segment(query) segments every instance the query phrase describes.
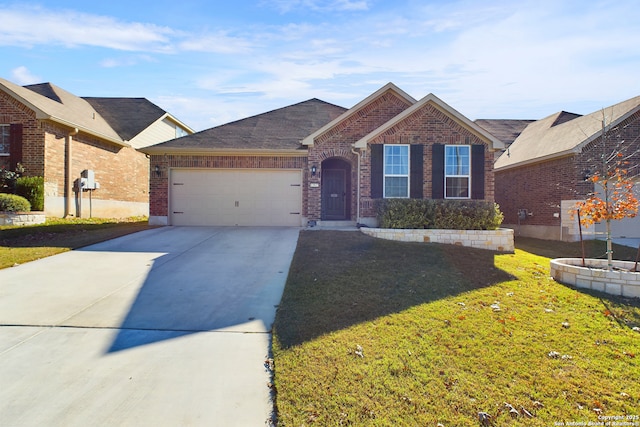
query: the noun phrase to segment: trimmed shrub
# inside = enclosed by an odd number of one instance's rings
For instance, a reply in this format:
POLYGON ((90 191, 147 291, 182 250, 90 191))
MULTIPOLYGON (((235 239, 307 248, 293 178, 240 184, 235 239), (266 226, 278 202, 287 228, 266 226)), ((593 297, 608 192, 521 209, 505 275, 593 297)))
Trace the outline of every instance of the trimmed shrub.
POLYGON ((445 229, 468 230, 493 230, 499 228, 504 217, 496 203, 480 200, 442 200, 420 199, 386 199, 379 201, 377 208, 378 219, 381 228, 402 229, 445 229))
POLYGON ((25 198, 30 202, 32 210, 39 211, 44 210, 44 178, 39 176, 29 177, 22 176, 16 179, 16 194, 25 198))
POLYGON ((0 212, 26 212, 30 211, 31 207, 29 201, 23 197, 17 195, 11 194, 0 193, 0 212))

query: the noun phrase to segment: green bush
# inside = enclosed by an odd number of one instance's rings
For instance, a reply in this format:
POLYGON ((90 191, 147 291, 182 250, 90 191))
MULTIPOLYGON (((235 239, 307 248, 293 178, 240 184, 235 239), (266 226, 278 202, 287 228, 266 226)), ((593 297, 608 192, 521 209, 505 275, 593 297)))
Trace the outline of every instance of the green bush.
POLYGON ((34 177, 27 177, 23 176, 16 179, 16 194, 25 198, 30 202, 32 210, 39 211, 44 211, 44 178, 36 176, 34 177))
POLYGON ((30 211, 31 207, 29 201, 23 197, 17 195, 11 194, 0 193, 0 211, 9 212, 26 212, 30 211))
POLYGON ((499 228, 504 216, 500 211, 498 205, 492 202, 477 200, 441 200, 419 199, 386 199, 380 201, 377 206, 378 219, 381 228, 404 229, 447 229, 470 230, 491 230, 499 228))

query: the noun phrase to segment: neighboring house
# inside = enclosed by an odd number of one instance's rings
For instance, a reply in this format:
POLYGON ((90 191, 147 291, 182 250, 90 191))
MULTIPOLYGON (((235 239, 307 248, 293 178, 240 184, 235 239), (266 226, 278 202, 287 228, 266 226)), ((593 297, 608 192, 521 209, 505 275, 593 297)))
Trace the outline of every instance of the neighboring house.
POLYGON ((148 214, 149 161, 145 154, 135 149, 192 133, 190 128, 144 98, 80 98, 50 83, 20 86, 0 78, 0 127, 2 138, 0 142, 0 167, 14 170, 18 163, 22 164, 27 176, 43 176, 45 181, 45 213, 49 216, 76 216, 123 217, 148 214), (85 179, 93 177, 99 189, 78 191, 78 181, 85 170, 85 179))
MULTIPOLYGON (((637 175, 640 158, 640 97, 636 97, 584 116, 565 112, 557 113, 528 125, 495 163, 496 191, 496 200, 505 216, 503 226, 515 229, 517 235, 556 240, 574 241, 580 239, 577 218, 569 212, 577 202, 583 200, 595 190, 593 184, 586 180, 602 163, 602 152, 611 152, 614 147, 619 146, 629 158, 632 173, 637 175), (602 145, 602 127, 603 117, 608 125, 606 148, 602 145)), ((640 238, 640 217, 612 222, 613 237, 640 238)), ((582 231, 592 239, 594 231, 601 233, 604 228, 604 223, 582 231)))
POLYGON ((495 119, 478 119, 473 122, 486 130, 500 140, 504 145, 506 149, 522 132, 527 126, 536 120, 495 119))
POLYGON ((505 147, 501 141, 432 94, 417 101, 390 82, 349 110, 314 99, 142 149, 151 156, 150 222, 155 224, 184 225, 279 225, 301 226, 340 221, 355 224, 376 225, 375 201, 386 198, 480 199, 494 201, 493 153, 505 147))

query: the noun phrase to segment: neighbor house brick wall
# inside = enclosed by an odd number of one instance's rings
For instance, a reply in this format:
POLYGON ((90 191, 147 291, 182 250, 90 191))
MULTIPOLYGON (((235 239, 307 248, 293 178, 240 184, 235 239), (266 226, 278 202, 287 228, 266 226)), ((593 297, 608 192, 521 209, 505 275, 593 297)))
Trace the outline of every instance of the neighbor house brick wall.
MULTIPOLYGON (((22 124, 22 164, 25 169, 25 175, 32 176, 44 176, 44 152, 42 143, 44 133, 33 111, 4 92, 0 90, 0 124, 22 124)), ((8 156, 0 156, 0 168, 4 167, 8 169, 10 160, 8 156)))
MULTIPOLYGON (((594 189, 594 185, 584 179, 590 174, 601 169, 603 152, 609 153, 618 148, 629 161, 629 166, 640 164, 640 111, 631 116, 608 133, 607 147, 603 151, 602 138, 598 137, 588 145, 579 153, 552 160, 496 171, 496 181, 495 186, 496 200, 505 216, 504 223, 513 225, 518 223, 529 226, 561 226, 561 217, 571 213, 562 212, 560 206, 562 200, 584 200, 594 189), (517 215, 519 209, 526 209, 531 215, 519 222, 517 215)), ((632 175, 640 172, 632 169, 632 175)))
MULTIPOLYGON (((422 198, 432 198, 432 144, 447 144, 486 145, 484 141, 471 131, 428 102, 421 108, 394 126, 370 141, 361 162, 361 216, 366 217, 375 217, 375 200, 371 198, 371 145, 382 144, 420 144, 424 146, 423 157, 423 180, 422 198)), ((485 148, 485 175, 484 190, 485 200, 494 201, 493 152, 485 148)))
POLYGON ((518 224, 518 210, 525 209, 532 215, 520 221, 521 224, 550 226, 555 225, 560 226, 560 200, 578 199, 576 184, 578 178, 574 157, 565 157, 560 159, 495 172, 496 178, 495 187, 496 201, 504 215, 504 224, 518 224))
POLYGON ((308 158, 309 167, 315 165, 318 171, 315 177, 310 177, 308 172, 305 176, 303 199, 308 201, 308 206, 304 206, 303 211, 309 220, 320 220, 322 215, 321 196, 321 187, 310 188, 311 183, 321 184, 322 168, 322 162, 330 158, 339 158, 351 164, 351 193, 347 199, 351 201, 350 211, 352 220, 356 220, 357 210, 357 155, 352 153, 352 145, 360 139, 410 107, 410 103, 389 90, 326 132, 315 138, 313 146, 309 147, 308 158))
POLYGON ((299 155, 237 155, 233 156, 221 155, 151 155, 149 167, 150 185, 150 216, 168 216, 170 170, 176 168, 215 169, 289 169, 306 170, 307 158, 305 150, 299 155), (159 175, 154 171, 157 165, 159 169, 159 175))
MULTIPOLYGON (((99 200, 114 200, 126 202, 148 203, 149 197, 148 193, 149 181, 149 161, 144 154, 130 147, 122 147, 80 132, 72 137, 72 151, 71 176, 74 181, 81 176, 83 170, 94 170, 96 179, 100 184, 100 188, 92 193, 92 198, 99 200)), ((46 121, 43 125, 45 132, 45 160, 46 168, 45 181, 47 185, 47 190, 51 196, 63 196, 65 192, 65 158, 66 140, 71 130, 46 121)))

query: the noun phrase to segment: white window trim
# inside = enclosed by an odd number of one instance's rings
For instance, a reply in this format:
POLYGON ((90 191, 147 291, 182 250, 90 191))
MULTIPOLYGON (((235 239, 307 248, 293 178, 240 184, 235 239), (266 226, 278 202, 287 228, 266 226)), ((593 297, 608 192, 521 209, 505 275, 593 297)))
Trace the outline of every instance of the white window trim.
POLYGON ((411 191, 410 187, 411 181, 410 176, 411 170, 411 149, 409 144, 384 144, 383 149, 383 198, 410 198, 411 191), (386 152, 385 148, 388 146, 400 146, 407 147, 407 174, 387 174, 386 171, 387 161, 386 152), (386 177, 406 177, 407 181, 407 192, 406 196, 400 197, 387 197, 386 192, 386 177))
POLYGON ((450 145, 445 145, 444 162, 444 195, 445 199, 451 199, 466 200, 471 199, 471 191, 472 187, 471 178, 472 180, 471 165, 472 161, 471 159, 472 151, 470 145, 448 144, 450 145), (469 169, 468 175, 447 175, 447 148, 450 147, 468 147, 468 160, 469 158, 468 171, 469 169), (468 178, 468 185, 467 192, 468 196, 464 197, 455 197, 447 196, 447 178, 468 178))

